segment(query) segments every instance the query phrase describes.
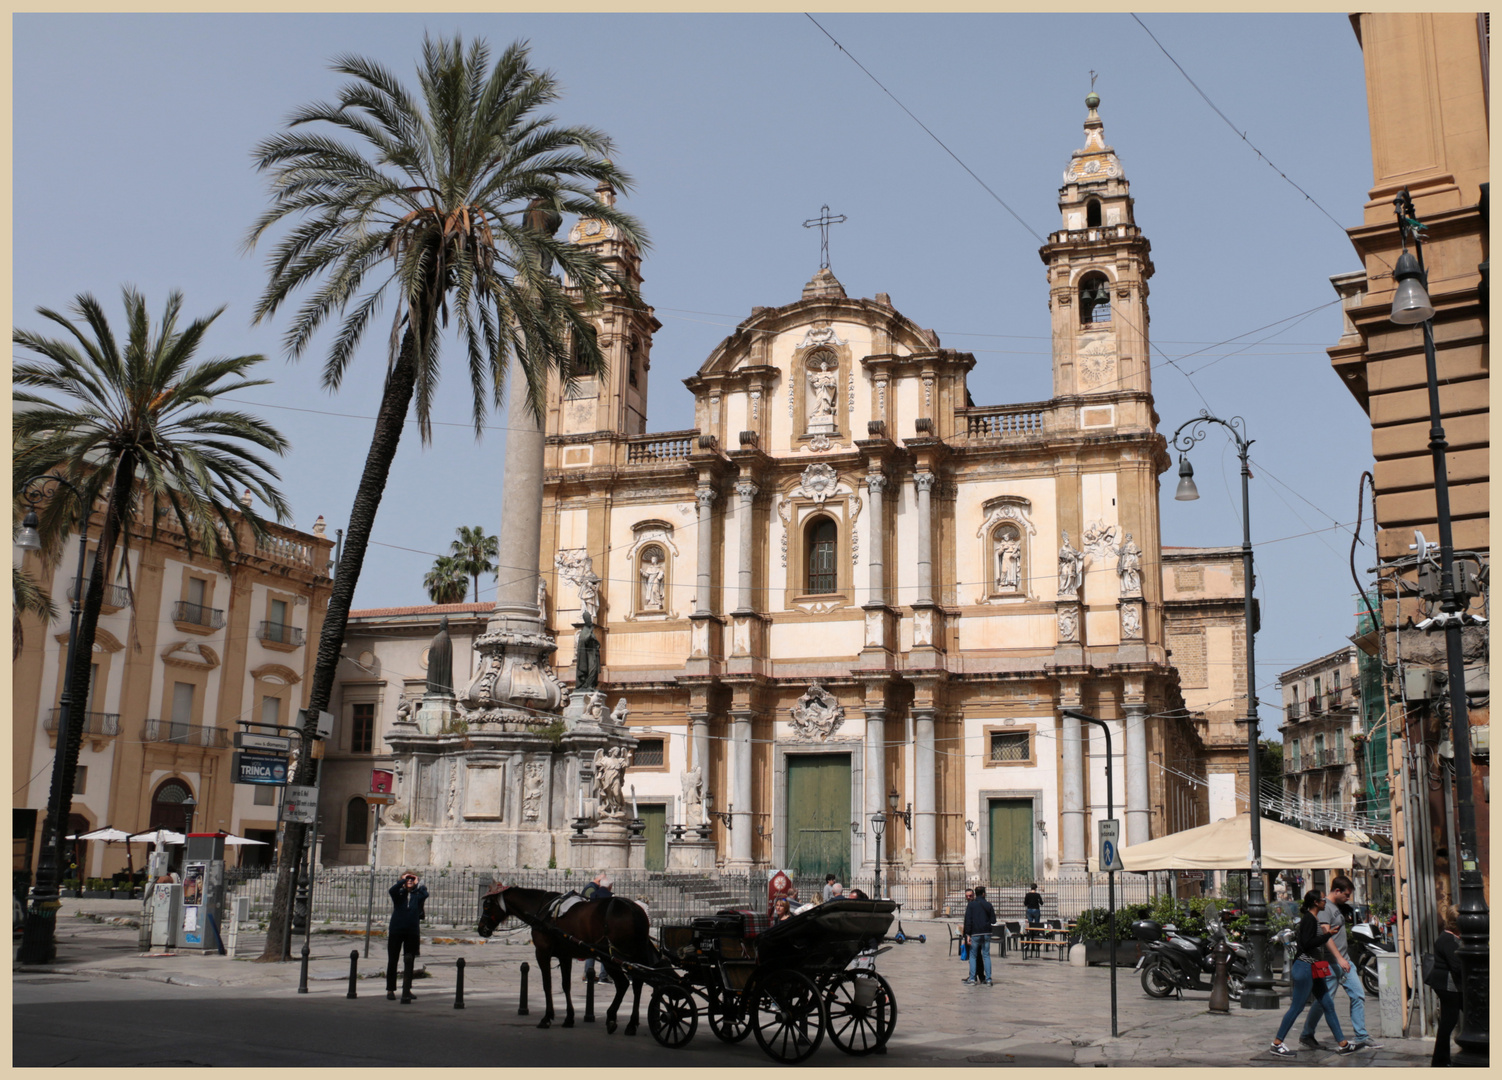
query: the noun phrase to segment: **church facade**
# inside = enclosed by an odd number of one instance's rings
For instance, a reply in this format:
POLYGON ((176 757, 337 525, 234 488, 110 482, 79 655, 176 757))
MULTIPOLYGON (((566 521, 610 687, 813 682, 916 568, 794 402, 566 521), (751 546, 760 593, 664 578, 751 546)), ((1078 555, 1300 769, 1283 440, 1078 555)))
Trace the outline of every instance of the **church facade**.
MULTIPOLYGON (((1187 708, 1170 652, 1158 507, 1159 477, 1170 465, 1152 397, 1147 298, 1153 266, 1119 158, 1108 144, 1092 93, 1081 147, 1072 154, 1059 195, 1060 224, 1041 249, 1052 321, 1053 395, 1046 401, 978 407, 965 381, 976 362, 896 310, 887 295, 851 298, 826 264, 789 304, 756 308, 686 382, 696 401, 693 429, 646 434, 653 314, 620 298, 594 318, 610 373, 552 393, 547 414, 541 557, 543 614, 559 642, 554 667, 567 680, 584 609, 600 627, 602 691, 629 700, 629 728, 650 750, 625 775, 640 816, 694 826, 701 789, 718 863, 728 869, 779 867, 868 878, 879 856, 916 880, 975 875, 995 882, 1083 872, 1093 865, 1097 822, 1106 817, 1106 737, 1072 710, 1106 721, 1114 757, 1114 808, 1129 844, 1208 821, 1206 725, 1187 708), (881 840, 870 820, 887 815, 881 840)), ((601 222, 582 220, 571 232, 639 283, 639 254, 601 222)), ((1207 665, 1231 671, 1235 642, 1212 634, 1207 665)), ((1178 548, 1172 562, 1181 579, 1196 551, 1178 548)))

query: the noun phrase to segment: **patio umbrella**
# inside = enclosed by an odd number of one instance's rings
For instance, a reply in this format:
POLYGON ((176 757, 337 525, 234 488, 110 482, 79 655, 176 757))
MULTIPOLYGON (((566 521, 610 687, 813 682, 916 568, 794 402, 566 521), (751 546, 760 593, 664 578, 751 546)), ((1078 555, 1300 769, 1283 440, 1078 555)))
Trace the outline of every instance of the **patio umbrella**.
POLYGON ((111 827, 104 827, 87 833, 70 835, 65 839, 83 841, 104 841, 107 845, 117 842, 125 842, 126 846, 128 875, 133 876, 133 862, 131 850, 129 845, 130 833, 111 827))
MULTIPOLYGON (((1250 864, 1250 815, 1241 815, 1120 849, 1121 861, 1127 871, 1176 870, 1246 870, 1250 864)), ((1391 868, 1392 856, 1263 818, 1260 825, 1263 870, 1312 869, 1391 868)))
POLYGON ((226 846, 244 846, 248 845, 269 846, 266 842, 247 838, 231 834, 222 834, 224 842, 226 846))
POLYGON ((185 843, 185 834, 162 828, 155 830, 136 834, 129 837, 129 843, 140 842, 151 844, 159 843, 175 845, 185 843))

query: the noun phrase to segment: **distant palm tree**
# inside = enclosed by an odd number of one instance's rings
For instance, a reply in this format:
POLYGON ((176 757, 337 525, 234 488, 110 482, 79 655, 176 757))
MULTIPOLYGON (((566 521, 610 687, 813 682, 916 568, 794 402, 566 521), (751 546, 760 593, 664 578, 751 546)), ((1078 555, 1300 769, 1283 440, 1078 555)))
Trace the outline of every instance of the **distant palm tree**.
POLYGON ((58 611, 54 603, 31 574, 20 566, 13 566, 13 660, 18 659, 24 646, 24 630, 22 616, 29 613, 40 619, 46 624, 58 618, 58 611))
MULTIPOLYGON (((424 39, 415 97, 385 67, 357 55, 336 58, 333 69, 349 77, 336 103, 314 103, 296 112, 286 131, 262 142, 254 153, 259 168, 269 176, 273 204, 255 223, 246 242, 251 247, 276 225, 292 223, 272 252, 266 289, 255 310, 256 321, 271 318, 300 290, 307 293, 283 339, 290 358, 299 358, 332 315, 342 319, 325 360, 323 382, 329 390, 340 387, 366 330, 384 301, 394 309, 384 370, 372 374, 383 381, 383 396, 323 626, 308 698, 308 736, 318 713, 328 706, 351 605, 384 487, 413 399, 421 438, 429 442, 443 331, 453 319, 465 351, 477 437, 490 406, 503 402, 508 366, 514 357, 533 414, 541 417, 552 372, 565 383, 604 372, 604 361, 583 311, 597 308, 606 292, 638 302, 628 281, 599 258, 595 247, 559 241, 554 235, 565 213, 598 219, 640 249, 646 242, 635 220, 594 194, 599 183, 625 190, 630 180, 607 159, 611 141, 593 128, 560 126, 543 111, 560 97, 554 77, 529 66, 525 44, 513 44, 492 67, 486 44, 424 39), (569 279, 567 287, 549 272, 555 261, 569 279), (305 130, 310 124, 333 125, 334 133, 305 130)), ((285 959, 282 942, 292 871, 305 843, 306 827, 292 824, 281 854, 265 959, 285 959)), ((313 764, 301 760, 294 782, 309 783, 313 764)))
POLYGON ((463 602, 467 591, 469 580, 465 566, 461 560, 451 556, 438 556, 431 571, 424 578, 424 586, 434 604, 450 604, 463 602))
MULTIPOLYGON (((104 505, 96 555, 81 606, 75 649, 84 658, 92 651, 109 568, 118 562, 124 568, 135 530, 155 532, 164 517, 175 522, 191 547, 228 559, 226 544, 238 546, 238 520, 247 520, 255 536, 263 533, 262 519, 241 504, 237 495, 248 487, 281 520, 288 514, 273 465, 257 451, 284 455, 288 442, 260 418, 221 407, 216 399, 270 383, 246 375, 264 356, 194 358, 206 333, 223 309, 179 329, 181 293, 170 294, 159 323, 153 328, 143 296, 128 287, 122 292, 127 323, 124 340, 118 340, 96 298, 78 295, 70 311, 83 325, 44 307, 37 314, 65 329, 67 337, 52 338, 24 330, 14 330, 13 344, 36 357, 14 362, 13 489, 19 491, 31 478, 57 472, 78 489, 86 509, 104 505)), ((83 725, 74 724, 55 760, 49 806, 70 806, 83 725)), ((67 533, 78 531, 79 503, 57 496, 38 508, 44 546, 55 551, 67 533)), ((68 693, 75 704, 89 701, 90 663, 76 663, 68 693)), ((66 829, 53 828, 54 844, 66 829)))
POLYGON ((457 538, 451 543, 451 554, 474 583, 474 602, 479 603, 478 584, 480 575, 484 573, 497 574, 496 561, 499 555, 498 536, 486 535, 482 526, 460 526, 457 531, 457 538))

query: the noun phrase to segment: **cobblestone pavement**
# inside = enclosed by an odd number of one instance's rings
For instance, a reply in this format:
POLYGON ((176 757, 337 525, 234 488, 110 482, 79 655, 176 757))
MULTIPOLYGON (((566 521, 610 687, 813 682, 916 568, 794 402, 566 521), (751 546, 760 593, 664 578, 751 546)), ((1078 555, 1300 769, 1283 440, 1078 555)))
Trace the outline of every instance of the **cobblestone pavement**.
MULTIPOLYGON (((966 1065, 1406 1067, 1428 1065, 1431 1040, 1376 1037, 1384 1048, 1348 1055, 1302 1050, 1291 1059, 1273 1058, 1266 1049, 1282 1012, 1233 1009, 1227 1016, 1208 1012, 1208 993, 1186 993, 1183 1000, 1148 998, 1131 969, 1118 969, 1118 1037, 1111 1036, 1110 979, 1106 968, 1077 968, 1053 959, 995 958, 993 987, 962 985, 967 967, 951 954, 944 924, 906 921, 908 934, 927 933, 928 942, 892 946, 876 964, 894 987, 900 1011, 887 1055, 863 1059, 862 1065, 966 1065)), ((59 960, 44 968, 15 966, 14 987, 53 973, 93 979, 96 995, 112 979, 146 979, 183 986, 234 987, 269 995, 296 992, 300 965, 252 963, 265 941, 258 932, 241 935, 238 958, 194 954, 142 955, 137 948, 138 902, 67 900, 59 916, 59 960)), ((493 1008, 505 1024, 532 1025, 541 1012, 541 992, 533 953, 522 933, 511 931, 491 938, 424 936, 420 966, 421 1005, 452 1007, 457 957, 465 957, 466 998, 474 1007, 493 1008), (531 1019, 515 1016, 520 962, 531 961, 531 1019)), ((363 933, 319 926, 312 937, 308 986, 315 997, 345 997, 352 951, 359 951, 360 996, 381 997, 386 944, 378 931, 365 960, 363 933)), ((765 1063, 751 1043, 723 1049, 727 1065, 765 1063)), ((603 1022, 559 1039, 560 1051, 572 1045, 568 1038, 604 1038, 603 1022)), ((583 1013, 582 971, 574 970, 575 1007, 583 1013)), ((1326 1028, 1320 1027, 1320 1041, 1334 1047, 1326 1028)), ((603 1020, 605 986, 596 1006, 603 1020)), ((555 978, 556 1007, 563 1009, 555 978)), ((703 1030, 695 1042, 713 1039, 703 1030)))

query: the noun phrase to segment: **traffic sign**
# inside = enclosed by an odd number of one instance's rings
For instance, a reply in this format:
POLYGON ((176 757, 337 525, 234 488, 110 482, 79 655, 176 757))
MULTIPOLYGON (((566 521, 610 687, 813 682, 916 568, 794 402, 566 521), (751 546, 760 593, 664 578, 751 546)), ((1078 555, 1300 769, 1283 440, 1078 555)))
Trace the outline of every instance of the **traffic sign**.
POLYGON ((316 786, 290 785, 285 786, 280 819, 285 822, 314 823, 317 809, 318 790, 316 786))
POLYGON ((234 734, 234 747, 241 749, 286 754, 291 750, 291 738, 284 736, 270 736, 241 731, 234 734))
POLYGON ((1107 819, 1099 822, 1099 847, 1098 865, 1100 871, 1123 871, 1124 866, 1119 857, 1119 838, 1120 824, 1119 819, 1107 819))
POLYGON ((394 802, 394 796, 388 793, 382 793, 372 792, 365 796, 366 802, 375 805, 388 805, 394 802))
POLYGON ((247 752, 237 752, 233 755, 234 783, 281 786, 286 784, 288 777, 287 760, 284 756, 260 754, 247 752))

